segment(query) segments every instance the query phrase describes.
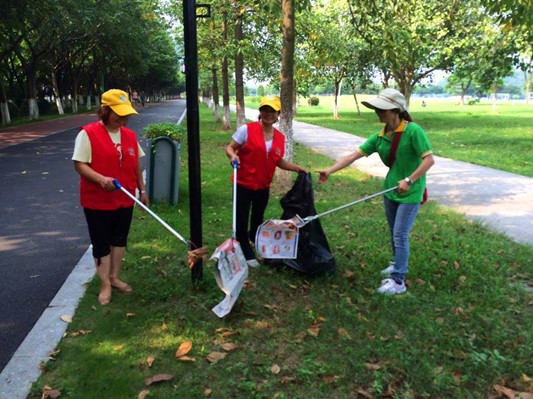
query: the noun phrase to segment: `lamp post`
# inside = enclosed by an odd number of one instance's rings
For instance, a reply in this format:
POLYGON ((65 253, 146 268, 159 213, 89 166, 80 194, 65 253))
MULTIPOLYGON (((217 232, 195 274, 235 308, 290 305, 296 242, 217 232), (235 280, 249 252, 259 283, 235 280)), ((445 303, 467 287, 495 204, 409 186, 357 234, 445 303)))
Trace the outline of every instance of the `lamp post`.
MULTIPOLYGON (((198 247, 202 246, 201 192, 200 161, 199 118, 198 95, 198 70, 197 55, 196 6, 195 0, 183 0, 184 41, 185 53, 186 98, 187 116, 188 150, 189 182, 190 222, 190 240, 198 247)), ((197 284, 202 278, 202 260, 201 258, 191 267, 191 276, 193 284, 197 284)))

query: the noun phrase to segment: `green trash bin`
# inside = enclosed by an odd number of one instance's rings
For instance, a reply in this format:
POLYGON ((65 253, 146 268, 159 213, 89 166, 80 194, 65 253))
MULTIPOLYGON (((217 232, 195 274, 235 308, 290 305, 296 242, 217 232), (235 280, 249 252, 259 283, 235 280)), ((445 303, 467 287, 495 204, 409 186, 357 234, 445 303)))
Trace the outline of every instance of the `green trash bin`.
POLYGON ((147 153, 148 157, 147 168, 147 189, 148 197, 150 202, 168 202, 173 205, 178 203, 179 179, 179 157, 180 141, 170 139, 169 137, 161 136, 154 139, 148 139, 147 142, 148 149, 147 153))

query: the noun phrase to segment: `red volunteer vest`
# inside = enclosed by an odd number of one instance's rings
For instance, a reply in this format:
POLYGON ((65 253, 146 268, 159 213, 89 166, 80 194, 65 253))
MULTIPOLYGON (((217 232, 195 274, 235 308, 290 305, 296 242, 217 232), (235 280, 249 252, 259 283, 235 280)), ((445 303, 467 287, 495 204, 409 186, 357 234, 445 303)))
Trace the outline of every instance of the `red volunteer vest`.
POLYGON ((267 154, 265 142, 260 121, 247 123, 247 140, 237 151, 240 161, 240 167, 237 174, 237 183, 251 190, 265 189, 269 188, 271 183, 278 160, 284 156, 284 135, 275 128, 272 141, 272 145, 270 150, 267 154))
MULTIPOLYGON (((134 195, 137 187, 137 179, 138 145, 135 133, 131 130, 124 127, 120 127, 121 141, 121 156, 111 139, 105 127, 99 122, 95 122, 82 127, 87 133, 91 146, 91 160, 90 167, 97 172, 105 176, 114 177, 130 192, 134 195)), ((81 176, 80 183, 80 204, 85 208, 100 210, 113 210, 122 207, 130 207, 135 203, 120 190, 109 192, 97 184, 81 176)))

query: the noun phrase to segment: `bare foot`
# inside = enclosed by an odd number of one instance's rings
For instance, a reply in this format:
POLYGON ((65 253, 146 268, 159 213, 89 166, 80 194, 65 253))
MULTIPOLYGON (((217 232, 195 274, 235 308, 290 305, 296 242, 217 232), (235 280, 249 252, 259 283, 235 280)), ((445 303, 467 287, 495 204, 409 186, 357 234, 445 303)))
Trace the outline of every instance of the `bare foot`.
POLYGON ((105 287, 107 288, 102 287, 98 296, 98 301, 100 304, 105 306, 105 305, 109 304, 109 303, 111 299, 111 287, 105 287))
POLYGON ((132 292, 132 287, 130 286, 126 283, 118 279, 112 279, 111 282, 111 286, 116 288, 120 291, 125 293, 129 293, 132 292))

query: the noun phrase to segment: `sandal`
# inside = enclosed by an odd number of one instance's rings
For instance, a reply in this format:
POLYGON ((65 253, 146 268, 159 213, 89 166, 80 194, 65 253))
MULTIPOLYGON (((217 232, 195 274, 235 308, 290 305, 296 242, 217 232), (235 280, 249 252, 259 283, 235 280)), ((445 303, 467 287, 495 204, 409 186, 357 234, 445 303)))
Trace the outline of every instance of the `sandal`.
POLYGON ((115 284, 111 283, 111 286, 115 288, 124 293, 128 293, 132 292, 132 287, 127 284, 127 283, 120 281, 119 284, 115 284))

